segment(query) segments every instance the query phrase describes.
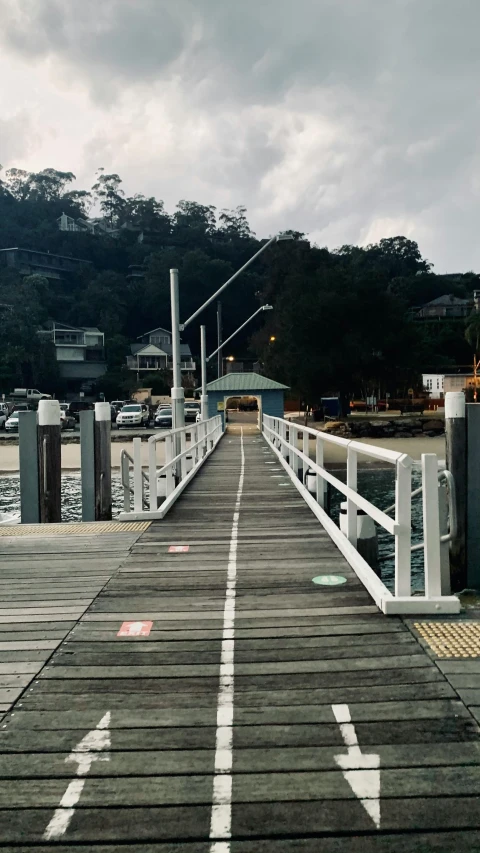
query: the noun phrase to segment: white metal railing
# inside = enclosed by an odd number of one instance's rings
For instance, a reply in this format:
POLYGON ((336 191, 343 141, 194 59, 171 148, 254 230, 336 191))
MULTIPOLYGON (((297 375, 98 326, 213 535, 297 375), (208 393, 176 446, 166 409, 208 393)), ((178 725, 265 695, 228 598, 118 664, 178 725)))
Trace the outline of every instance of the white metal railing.
MULTIPOLYGON (((125 513, 130 513, 131 509, 131 498, 134 494, 134 488, 131 483, 130 468, 132 467, 135 471, 134 464, 134 458, 124 449, 122 449, 120 457, 121 480, 123 489, 123 507, 125 513)), ((149 482, 148 474, 142 469, 141 493, 142 509, 148 509, 148 503, 146 495, 149 482)))
POLYGON ((133 438, 133 458, 127 454, 121 468, 125 502, 128 491, 128 508, 119 517, 123 519, 153 518, 160 519, 164 517, 181 493, 216 446, 223 434, 222 417, 218 415, 210 419, 174 430, 158 432, 149 437, 147 444, 148 452, 148 474, 144 471, 141 454, 142 444, 141 438, 133 438), (157 447, 159 443, 164 443, 164 459, 163 464, 159 469, 157 461, 157 447), (130 511, 130 461, 133 461, 133 512, 130 511), (145 484, 148 484, 148 500, 146 494, 145 484))
POLYGON ((459 600, 454 596, 441 594, 440 526, 438 488, 438 461, 435 454, 422 454, 422 492, 423 508, 425 596, 412 595, 411 580, 411 544, 412 460, 407 454, 335 436, 279 418, 263 415, 263 434, 274 450, 299 491, 354 570, 380 608, 386 613, 442 613, 459 611, 459 600), (357 550, 357 510, 362 510, 394 537, 395 581, 394 593, 390 592, 357 550), (357 490, 357 467, 359 454, 385 462, 395 467, 395 514, 394 518, 360 495, 357 490), (325 483, 330 484, 345 496, 347 503, 347 534, 343 534, 324 509, 325 483), (340 445, 346 452, 347 469, 346 484, 324 468, 324 444, 340 445), (316 478, 316 496, 312 496, 298 477, 299 467, 313 471, 316 478), (309 439, 315 440, 315 460, 310 459, 309 439))

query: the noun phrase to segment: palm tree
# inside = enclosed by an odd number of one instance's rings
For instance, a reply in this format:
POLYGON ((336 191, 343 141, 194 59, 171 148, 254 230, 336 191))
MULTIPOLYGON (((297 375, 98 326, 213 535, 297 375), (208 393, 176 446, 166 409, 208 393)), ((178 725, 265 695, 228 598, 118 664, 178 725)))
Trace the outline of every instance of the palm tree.
POLYGON ((480 353, 480 313, 474 313, 468 318, 466 326, 465 335, 466 340, 472 348, 475 354, 480 353))

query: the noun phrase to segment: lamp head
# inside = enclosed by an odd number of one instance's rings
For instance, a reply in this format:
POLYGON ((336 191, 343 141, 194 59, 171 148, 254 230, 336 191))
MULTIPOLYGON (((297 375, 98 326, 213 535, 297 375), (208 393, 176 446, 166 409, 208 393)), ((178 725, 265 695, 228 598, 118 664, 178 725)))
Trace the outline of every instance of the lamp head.
POLYGON ((294 240, 294 239, 293 235, 289 234, 278 234, 276 238, 276 242, 285 241, 290 241, 294 240))
POLYGON ((231 355, 232 356, 228 356, 226 360, 230 362, 233 362, 235 359, 235 357, 231 355))
POLYGON ((262 306, 262 310, 273 310, 273 306, 268 304, 262 306))

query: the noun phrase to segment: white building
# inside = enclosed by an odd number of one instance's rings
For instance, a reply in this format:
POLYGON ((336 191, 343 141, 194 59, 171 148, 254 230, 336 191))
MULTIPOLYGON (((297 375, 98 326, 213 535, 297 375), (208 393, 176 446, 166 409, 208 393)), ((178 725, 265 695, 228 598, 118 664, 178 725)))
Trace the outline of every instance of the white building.
POLYGON ((444 384, 445 374, 431 374, 422 374, 422 381, 424 389, 428 392, 430 397, 435 398, 444 398, 444 384))
MULTIPOLYGON (((143 372, 172 369, 172 336, 168 330, 159 327, 146 333, 139 338, 140 343, 131 345, 131 355, 127 357, 127 367, 131 370, 135 370, 138 376, 143 372)), ((180 365, 182 372, 195 373, 196 367, 189 346, 185 344, 180 344, 180 365)))

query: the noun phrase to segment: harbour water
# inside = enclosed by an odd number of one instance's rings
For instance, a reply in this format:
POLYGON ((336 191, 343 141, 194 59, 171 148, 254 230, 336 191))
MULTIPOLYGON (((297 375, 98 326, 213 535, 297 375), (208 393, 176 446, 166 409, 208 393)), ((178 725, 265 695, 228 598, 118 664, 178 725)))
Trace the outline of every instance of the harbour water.
MULTIPOLYGON (((393 469, 358 470, 358 492, 382 510, 394 503, 395 485, 393 469)), ((81 487, 80 474, 62 472, 62 522, 81 521, 81 487)), ((19 512, 20 508, 19 479, 18 475, 0 476, 0 512, 19 512)), ((421 550, 412 553, 412 587, 418 591, 424 587, 423 568, 423 554, 421 550)), ((422 507, 421 498, 417 498, 412 505, 412 520, 413 524, 412 543, 421 541, 423 537, 422 528, 422 507)), ((114 518, 123 508, 123 491, 119 475, 113 474, 112 479, 112 500, 114 518)), ((391 553, 393 549, 393 538, 382 528, 378 528, 379 552, 381 557, 391 553)), ((393 559, 382 560, 382 579, 388 588, 393 588, 394 572, 393 559)), ((343 499, 342 495, 334 489, 331 499, 331 514, 338 525, 340 504, 343 499)), ((421 482, 419 469, 414 469, 412 489, 417 488, 421 482)), ((336 476, 342 478, 341 472, 335 471, 336 476)))

